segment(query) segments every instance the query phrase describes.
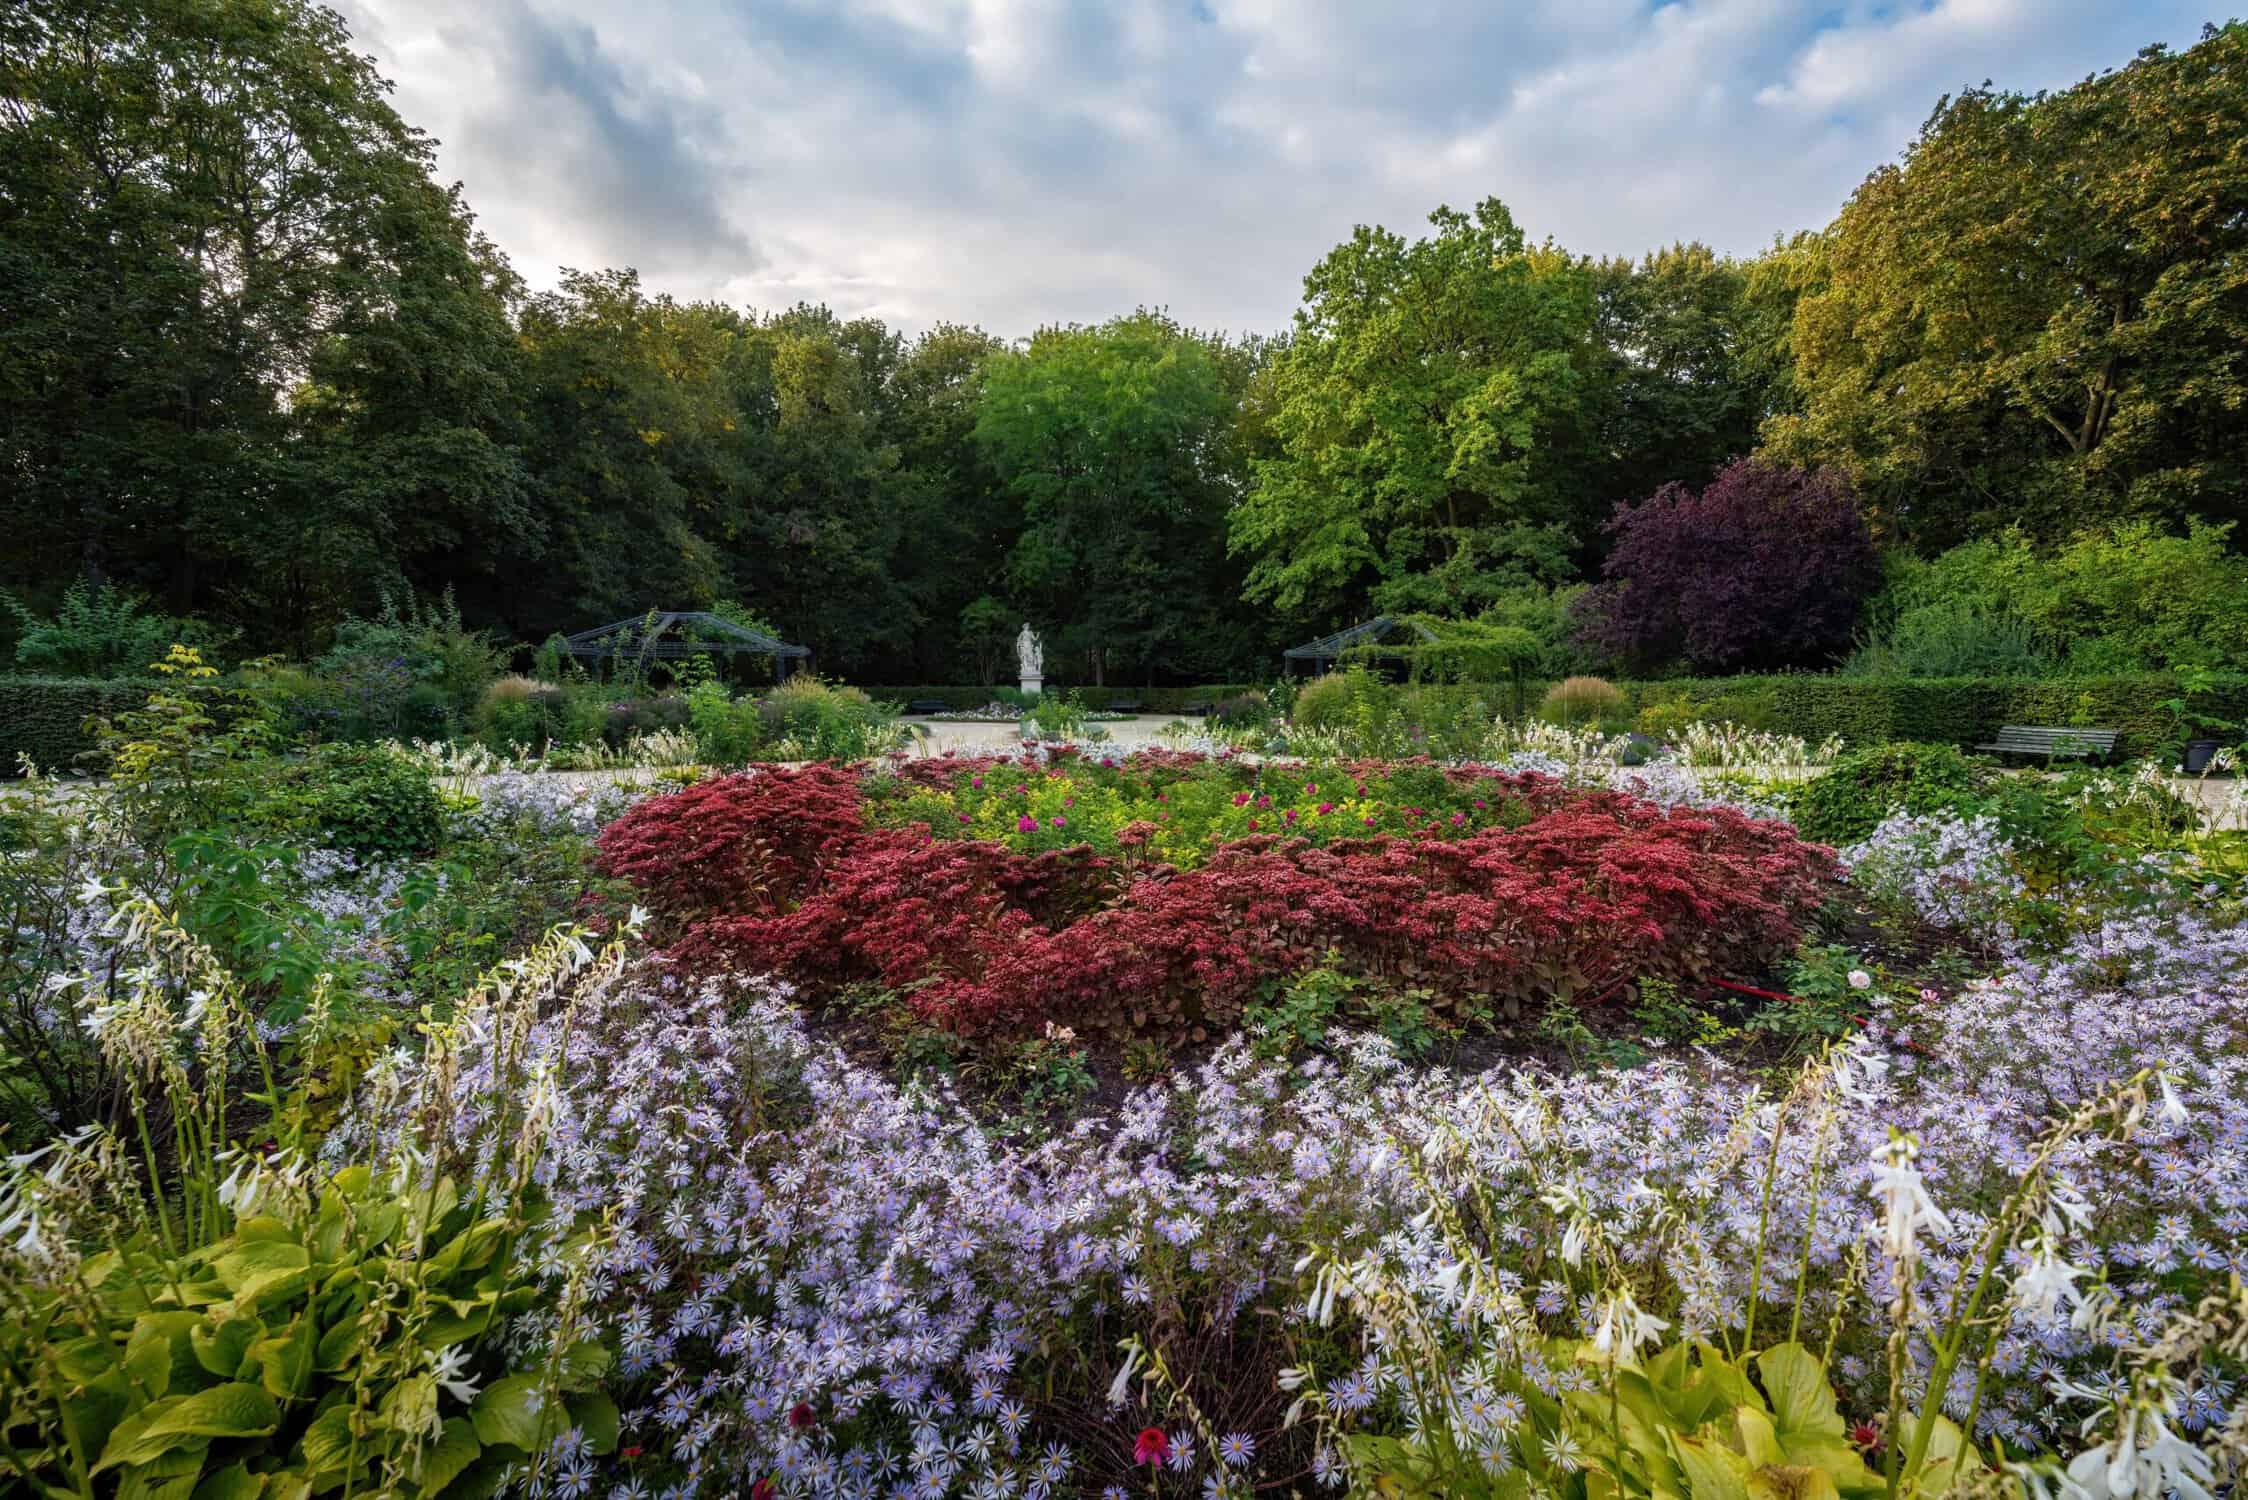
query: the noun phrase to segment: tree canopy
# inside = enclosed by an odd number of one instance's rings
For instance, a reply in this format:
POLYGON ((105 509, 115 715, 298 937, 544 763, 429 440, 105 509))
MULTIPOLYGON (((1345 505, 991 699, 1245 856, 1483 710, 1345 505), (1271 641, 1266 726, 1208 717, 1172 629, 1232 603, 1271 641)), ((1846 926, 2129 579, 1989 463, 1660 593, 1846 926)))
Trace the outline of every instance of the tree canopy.
MULTIPOLYGON (((116 613, 130 594, 211 642, 314 658, 349 617, 451 592, 467 622, 516 643, 646 610, 743 601, 839 673, 892 682, 991 679, 1025 619, 1046 634, 1055 680, 1228 680, 1274 671, 1282 644, 1386 613, 1529 631, 1546 675, 1592 664, 1564 629, 1571 603, 1630 538, 1602 525, 1618 506, 1664 513, 1752 455, 1771 495, 1846 483, 1879 542, 1926 554, 2004 536, 2007 557, 2187 559, 2222 572, 2248 505, 2248 30, 2234 25, 2047 95, 1978 88, 1942 101, 1897 163, 1876 167, 1831 223, 1739 260, 1684 242, 1636 257, 1583 255, 1531 237, 1498 198, 1434 213, 1419 238, 1364 224, 1311 267, 1293 326, 1276 337, 1193 331, 1155 310, 1013 338, 945 321, 917 334, 824 307, 740 308, 663 296, 627 268, 575 269, 535 295, 521 284, 333 12, 305 0, 21 0, 0 13, 0 586, 14 601, 0 634, 65 609, 116 613)), ((1940 619, 1902 597, 1875 620, 1966 659, 2094 659, 1991 605, 1940 619)), ((1721 594, 1726 560, 1705 547, 1664 589, 1721 594)), ((1737 655, 1822 665, 1782 632, 1737 655)))

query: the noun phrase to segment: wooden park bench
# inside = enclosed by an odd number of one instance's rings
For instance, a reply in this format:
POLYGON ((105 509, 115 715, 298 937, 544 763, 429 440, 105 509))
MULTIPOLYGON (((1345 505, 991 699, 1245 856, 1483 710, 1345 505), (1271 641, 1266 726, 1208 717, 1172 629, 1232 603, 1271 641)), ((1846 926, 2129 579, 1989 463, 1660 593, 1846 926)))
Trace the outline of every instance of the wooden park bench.
POLYGON ((910 714, 941 714, 955 711, 953 706, 948 700, 926 699, 912 700, 906 707, 906 712, 910 714))
POLYGON ((1142 711, 1143 705, 1137 701, 1126 699, 1111 700, 1107 706, 1107 711, 1121 713, 1137 713, 1142 711))
POLYGON ((2017 755, 2043 759, 2076 758, 2104 761, 2113 758, 2120 736, 2120 731, 2093 728, 2005 725, 1999 732, 1994 742, 1974 747, 1977 751, 2002 755, 2017 755))

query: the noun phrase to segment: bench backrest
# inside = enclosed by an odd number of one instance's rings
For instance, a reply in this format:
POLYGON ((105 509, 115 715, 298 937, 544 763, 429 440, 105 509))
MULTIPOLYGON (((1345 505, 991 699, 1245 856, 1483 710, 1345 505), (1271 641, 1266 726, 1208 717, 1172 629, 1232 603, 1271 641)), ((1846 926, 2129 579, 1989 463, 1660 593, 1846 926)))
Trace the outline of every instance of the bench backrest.
POLYGON ((2095 751, 2104 754, 2111 754, 2120 738, 2120 731, 2105 729, 2012 725, 2006 725, 2000 731, 1994 744, 2000 749, 2022 753, 2046 754, 2061 751, 2095 751))

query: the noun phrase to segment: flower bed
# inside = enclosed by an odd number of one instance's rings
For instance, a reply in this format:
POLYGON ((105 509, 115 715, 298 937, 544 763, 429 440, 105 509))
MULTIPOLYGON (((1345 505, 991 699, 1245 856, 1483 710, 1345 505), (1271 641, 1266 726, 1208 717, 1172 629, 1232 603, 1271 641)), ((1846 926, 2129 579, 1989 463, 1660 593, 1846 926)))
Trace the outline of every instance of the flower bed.
POLYGON ((786 976, 816 1000, 869 981, 906 993, 923 1018, 963 1033, 1050 1021, 1122 1035, 1206 1036, 1229 1028, 1265 985, 1319 965, 1425 995, 1433 1009, 1456 1016, 1559 999, 1596 1002, 1636 979, 1752 975, 1789 948, 1836 878, 1832 855, 1779 825, 1723 808, 1675 810, 1616 791, 1577 791, 1548 776, 1416 766, 1350 765, 1318 777, 1193 756, 1150 754, 1115 763, 924 762, 878 777, 825 766, 717 779, 636 807, 602 835, 605 863, 677 926, 676 958, 786 976))

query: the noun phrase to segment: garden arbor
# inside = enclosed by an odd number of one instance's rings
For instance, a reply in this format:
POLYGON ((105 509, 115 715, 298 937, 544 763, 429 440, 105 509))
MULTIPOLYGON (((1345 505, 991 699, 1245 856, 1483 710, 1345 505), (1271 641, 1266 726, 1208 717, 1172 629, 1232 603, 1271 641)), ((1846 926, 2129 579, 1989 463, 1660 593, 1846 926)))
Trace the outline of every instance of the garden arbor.
POLYGON ((1408 678, 1418 681, 1505 683, 1509 688, 1514 718, 1525 716, 1528 674, 1542 652, 1537 638, 1525 629, 1478 620, 1450 620, 1428 615, 1384 616, 1285 651, 1291 676, 1299 662, 1308 662, 1313 673, 1332 670, 1345 661, 1386 661, 1403 663, 1408 678))
POLYGON ((1380 647, 1403 636, 1412 636, 1424 643, 1433 643, 1438 637, 1428 626, 1418 621, 1384 615, 1307 643, 1286 649, 1283 653, 1289 675, 1295 675, 1300 666, 1314 675, 1332 670, 1346 659, 1359 659, 1382 654, 1380 647))
POLYGON ((776 679, 810 669, 810 648, 785 642, 767 633, 706 611, 650 611, 646 614, 572 634, 563 641, 563 652, 579 660, 648 662, 682 660, 702 655, 763 657, 771 663, 776 679))

